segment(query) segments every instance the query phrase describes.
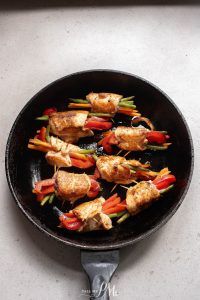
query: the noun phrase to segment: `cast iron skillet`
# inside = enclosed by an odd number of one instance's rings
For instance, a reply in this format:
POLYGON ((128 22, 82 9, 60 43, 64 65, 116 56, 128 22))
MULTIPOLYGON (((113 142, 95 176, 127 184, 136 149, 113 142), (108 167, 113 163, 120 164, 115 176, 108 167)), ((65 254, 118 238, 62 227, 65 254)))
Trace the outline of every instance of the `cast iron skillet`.
MULTIPOLYGON (((184 198, 190 183, 193 169, 193 149, 191 137, 188 127, 180 111, 166 94, 146 80, 133 75, 122 72, 107 70, 93 70, 76 73, 59 79, 38 92, 24 107, 15 121, 8 138, 6 153, 6 171, 9 187, 18 206, 28 219, 39 229, 51 237, 68 245, 82 248, 82 264, 90 279, 93 292, 93 299, 108 299, 108 289, 106 292, 106 286, 118 264, 119 254, 118 249, 143 239, 164 225, 177 210, 184 198), (175 188, 168 193, 152 206, 136 216, 129 219, 120 226, 116 226, 108 232, 95 232, 84 234, 77 234, 63 230, 57 227, 58 223, 57 217, 53 214, 51 205, 41 208, 36 201, 31 191, 35 181, 51 177, 53 173, 52 168, 46 164, 43 154, 28 150, 27 145, 28 139, 34 136, 37 129, 44 124, 34 120, 46 108, 55 106, 60 110, 66 110, 68 97, 84 98, 90 91, 99 92, 104 91, 118 93, 126 96, 135 95, 135 102, 142 115, 150 118, 158 130, 167 130, 173 144, 168 151, 153 152, 149 151, 130 154, 129 158, 139 158, 144 162, 149 160, 155 171, 167 166, 177 178, 175 188)), ((114 120, 114 126, 121 124, 130 125, 130 119, 118 113, 114 120)), ((83 139, 79 144, 84 147, 95 147, 98 136, 93 139, 83 139)), ((113 184, 102 182, 103 190, 102 194, 106 199, 110 194, 113 184)), ((117 192, 123 197, 126 191, 118 187, 117 192)), ((60 205, 57 200, 56 205, 60 205)))

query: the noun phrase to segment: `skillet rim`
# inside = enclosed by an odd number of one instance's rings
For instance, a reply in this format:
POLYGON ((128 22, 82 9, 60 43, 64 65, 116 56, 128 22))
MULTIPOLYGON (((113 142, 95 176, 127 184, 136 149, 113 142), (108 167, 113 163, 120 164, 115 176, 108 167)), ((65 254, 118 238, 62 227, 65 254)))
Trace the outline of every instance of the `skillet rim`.
POLYGON ((57 79, 47 85, 37 92, 24 106, 19 113, 14 122, 9 133, 7 142, 6 146, 5 157, 5 164, 6 176, 9 188, 14 199, 17 205, 22 212, 26 217, 37 229, 46 234, 50 237, 69 246, 73 246, 80 249, 91 250, 110 250, 124 247, 133 244, 142 240, 148 237, 159 229, 168 222, 170 218, 174 215, 182 203, 186 195, 190 185, 192 177, 194 166, 194 149, 193 145, 192 136, 188 125, 181 111, 170 97, 158 87, 154 84, 147 80, 141 77, 131 73, 120 71, 108 69, 93 69, 89 70, 86 70, 75 72, 57 79), (106 245, 97 245, 95 246, 83 245, 78 242, 72 242, 69 240, 65 240, 60 237, 53 234, 46 230, 42 225, 37 224, 29 213, 25 211, 16 194, 11 180, 9 165, 9 158, 10 146, 12 142, 12 138, 13 132, 16 126, 22 115, 28 106, 34 101, 37 96, 50 87, 54 85, 58 82, 71 77, 88 73, 93 73, 95 72, 114 73, 133 77, 141 81, 160 92, 171 104, 175 108, 185 127, 188 135, 190 146, 190 168, 188 171, 189 174, 187 183, 180 198, 176 204, 170 212, 164 217, 152 228, 139 235, 138 237, 133 238, 129 237, 124 241, 119 241, 113 244, 106 245))

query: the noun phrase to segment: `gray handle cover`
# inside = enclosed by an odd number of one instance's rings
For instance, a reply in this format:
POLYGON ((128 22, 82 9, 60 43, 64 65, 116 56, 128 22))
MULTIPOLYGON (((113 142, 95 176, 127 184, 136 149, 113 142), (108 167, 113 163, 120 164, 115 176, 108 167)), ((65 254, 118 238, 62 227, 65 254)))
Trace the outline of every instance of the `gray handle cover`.
POLYGON ((99 251, 89 251, 81 250, 81 261, 83 268, 88 276, 90 283, 90 292, 91 290, 90 299, 93 300, 109 300, 109 295, 111 290, 109 283, 119 263, 119 250, 99 251))

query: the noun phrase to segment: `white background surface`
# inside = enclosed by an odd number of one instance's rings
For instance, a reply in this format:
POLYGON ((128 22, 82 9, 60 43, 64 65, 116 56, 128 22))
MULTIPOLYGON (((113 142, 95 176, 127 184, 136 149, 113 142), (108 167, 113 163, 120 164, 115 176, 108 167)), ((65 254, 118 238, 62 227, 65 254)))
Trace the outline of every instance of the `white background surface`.
POLYGON ((147 79, 160 87, 172 98, 182 111, 189 125, 194 139, 195 153, 195 166, 193 178, 189 191, 181 207, 167 225, 148 239, 134 246, 121 250, 121 263, 112 281, 120 295, 114 299, 154 300, 159 299, 166 300, 171 299, 175 300, 200 299, 200 193, 199 170, 200 160, 199 149, 200 137, 199 133, 200 89, 200 7, 196 5, 153 5, 149 5, 101 6, 95 7, 91 5, 79 6, 37 7, 22 9, 17 9, 17 3, 13 9, 3 9, 0 13, 0 112, 1 128, 0 135, 1 167, 0 188, 1 192, 0 211, 0 287, 2 300, 18 299, 27 300, 40 300, 88 299, 81 295, 82 289, 88 288, 87 279, 80 266, 80 254, 78 249, 69 248, 48 239, 28 222, 17 208, 11 196, 6 183, 4 167, 4 155, 6 140, 13 121, 23 106, 35 93, 53 80, 76 71, 97 68, 107 68, 131 72, 147 79))

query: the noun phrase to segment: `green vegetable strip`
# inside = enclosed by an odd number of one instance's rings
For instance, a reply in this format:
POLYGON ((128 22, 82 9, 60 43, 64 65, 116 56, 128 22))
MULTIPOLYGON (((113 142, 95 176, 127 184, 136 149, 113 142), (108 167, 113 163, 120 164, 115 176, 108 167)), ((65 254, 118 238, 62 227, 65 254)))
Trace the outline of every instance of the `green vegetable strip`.
POLYGON ((55 193, 54 193, 50 196, 49 200, 49 204, 51 204, 53 201, 55 197, 55 193))
POLYGON ((160 190, 160 194, 162 194, 169 191, 170 190, 174 187, 174 185, 170 185, 170 186, 164 189, 160 190))
POLYGON ((50 134, 49 136, 50 129, 50 125, 48 125, 46 129, 46 138, 47 142, 50 142, 50 134))
POLYGON ((47 195, 42 201, 40 204, 41 206, 45 205, 45 203, 49 200, 50 196, 51 195, 47 195))
POLYGON ((45 115, 44 116, 38 117, 37 116, 36 120, 47 121, 49 120, 49 116, 45 115))
POLYGON ((141 167, 140 166, 136 167, 133 166, 128 164, 128 165, 131 169, 135 171, 140 170, 149 172, 147 171, 152 171, 150 169, 141 167))
POLYGON ((131 96, 129 97, 123 98, 119 101, 122 102, 131 100, 135 98, 135 96, 131 96))
POLYGON ((117 104, 121 107, 125 107, 134 109, 137 107, 135 105, 131 105, 123 102, 124 103, 121 103, 117 104))
POLYGON ((127 104, 134 105, 134 101, 124 101, 120 102, 120 104, 127 104))
POLYGON ((97 151, 93 149, 82 149, 77 152, 81 154, 87 154, 94 153, 97 151))
POLYGON ((130 214, 128 212, 124 214, 121 218, 117 220, 117 223, 120 224, 126 220, 126 219, 130 217, 130 214))
POLYGON ((107 113, 89 113, 89 116, 93 116, 104 117, 112 117, 112 115, 107 113))
POLYGON ((123 210, 122 212, 114 213, 107 215, 111 218, 122 217, 120 216, 124 215, 125 212, 123 210))
POLYGON ((160 133, 167 134, 169 132, 165 131, 160 131, 154 130, 154 132, 159 132, 160 133))
POLYGON ((155 151, 160 150, 165 150, 168 148, 164 146, 147 145, 146 147, 147 149, 155 151))
POLYGON ((79 99, 69 98, 70 101, 76 103, 88 104, 88 100, 79 99))
POLYGON ((96 154, 93 154, 92 156, 95 160, 96 162, 98 159, 98 158, 96 154))

